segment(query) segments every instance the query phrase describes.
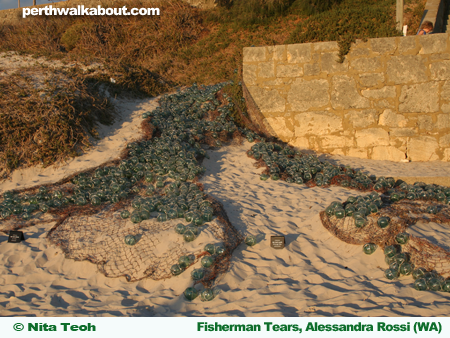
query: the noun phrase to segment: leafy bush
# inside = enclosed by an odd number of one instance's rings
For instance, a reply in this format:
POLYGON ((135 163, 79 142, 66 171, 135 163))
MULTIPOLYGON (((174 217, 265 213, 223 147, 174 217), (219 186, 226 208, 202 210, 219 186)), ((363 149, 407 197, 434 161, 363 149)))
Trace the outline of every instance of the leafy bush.
POLYGON ((269 23, 272 19, 277 18, 288 13, 289 7, 293 4, 295 0, 230 0, 232 1, 222 0, 219 4, 220 9, 210 16, 210 20, 223 23, 232 22, 236 27, 245 28, 253 25, 269 23))
POLYGON ((86 25, 83 23, 78 23, 69 27, 64 33, 61 37, 61 43, 66 49, 66 50, 70 51, 75 48, 75 47, 77 43, 80 39, 84 29, 86 25))
POLYGON ((333 7, 333 5, 339 4, 342 0, 296 0, 294 4, 292 5, 293 9, 298 10, 302 13, 309 15, 320 13, 329 10, 333 7))
POLYGON ((359 39, 400 36, 401 32, 397 31, 392 9, 393 1, 367 1, 355 0, 351 1, 347 1, 329 11, 313 15, 301 22, 284 43, 288 44, 327 41, 338 41, 340 48, 340 61, 343 62, 345 56, 350 50, 351 43, 359 39))

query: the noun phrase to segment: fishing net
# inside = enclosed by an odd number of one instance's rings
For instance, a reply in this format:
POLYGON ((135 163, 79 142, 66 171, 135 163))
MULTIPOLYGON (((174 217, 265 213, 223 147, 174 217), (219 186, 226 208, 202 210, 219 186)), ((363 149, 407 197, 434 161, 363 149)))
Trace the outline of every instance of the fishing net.
POLYGON ((219 91, 225 84, 202 87, 194 86, 172 95, 164 95, 160 100, 160 106, 155 111, 143 113, 142 139, 128 144, 117 159, 93 169, 82 171, 54 184, 35 187, 18 191, 6 191, 0 198, 0 231, 6 232, 42 223, 56 222, 47 237, 52 243, 60 247, 68 258, 76 260, 87 260, 97 265, 100 272, 109 277, 125 276, 129 282, 149 278, 156 280, 165 279, 183 272, 190 266, 201 260, 203 265, 201 278, 194 278, 195 282, 211 288, 228 269, 232 252, 242 242, 242 236, 231 224, 222 205, 218 201, 204 193, 202 184, 196 182, 205 169, 201 164, 203 158, 208 156, 204 147, 219 147, 224 143, 241 143, 244 130, 236 126, 231 117, 232 101, 219 91), (204 264, 203 256, 211 256, 204 264))
MULTIPOLYGON (((48 234, 48 239, 61 248, 68 258, 76 260, 87 260, 98 265, 99 271, 108 277, 116 277, 125 276, 129 282, 136 281, 148 277, 155 280, 159 280, 172 277, 171 267, 179 262, 181 256, 191 256, 193 265, 206 253, 202 248, 187 244, 179 234, 175 233, 174 228, 181 221, 176 219, 158 223, 155 217, 138 223, 133 223, 128 219, 123 219, 120 215, 120 210, 130 208, 129 202, 118 210, 113 206, 108 206, 99 212, 92 215, 82 215, 65 217, 58 222, 48 234), (137 239, 137 243, 133 245, 127 245, 124 241, 127 235, 132 235, 137 239)), ((208 271, 210 275, 216 275, 227 270, 230 254, 241 241, 241 237, 224 215, 221 204, 210 197, 206 200, 211 202, 217 216, 210 222, 200 227, 201 236, 213 243, 222 243, 225 248, 224 254, 216 258, 215 270, 208 271)), ((205 284, 212 284, 214 278, 204 279, 205 284)))
POLYGON ((410 185, 390 177, 370 176, 360 171, 319 160, 314 154, 306 154, 270 137, 261 118, 249 112, 249 120, 232 99, 220 91, 224 84, 205 87, 193 86, 175 94, 162 96, 159 108, 143 114, 143 138, 129 144, 116 160, 93 169, 78 173, 55 184, 16 191, 5 192, 0 198, 0 231, 6 232, 42 223, 56 222, 48 235, 48 239, 63 250, 69 259, 92 261, 108 277, 125 276, 129 282, 147 278, 161 280, 181 273, 200 260, 204 269, 194 280, 208 288, 212 287, 229 268, 232 252, 244 238, 230 223, 223 207, 218 201, 204 193, 198 179, 205 170, 200 164, 207 155, 204 146, 219 147, 226 143, 239 143, 245 138, 253 144, 247 155, 256 161, 255 166, 265 168, 260 180, 273 179, 310 187, 336 185, 371 193, 343 203, 335 202, 321 214, 322 223, 333 235, 350 244, 377 245, 385 249, 393 245, 400 248, 392 250, 400 263, 391 268, 399 271, 410 263, 441 275, 450 275, 450 253, 425 239, 411 236, 400 247, 398 236, 405 233, 409 226, 418 222, 434 222, 449 225, 450 215, 446 204, 450 198, 450 188, 420 183, 410 185), (251 129, 237 127, 232 115, 235 110, 251 129), (390 226, 378 226, 381 216, 390 219, 390 226))
POLYGON ((349 244, 362 245, 369 243, 375 244, 383 249, 387 246, 397 246, 397 251, 406 253, 410 262, 416 267, 421 267, 429 271, 435 271, 440 275, 446 277, 450 277, 450 252, 439 246, 428 241, 427 239, 409 235, 409 240, 404 245, 399 245, 396 239, 399 234, 407 232, 408 228, 413 225, 417 224, 422 227, 431 222, 448 225, 450 231, 450 212, 448 206, 436 201, 424 200, 410 200, 404 199, 394 203, 387 198, 383 198, 383 204, 378 212, 367 216, 367 223, 362 227, 357 227, 355 223, 355 218, 350 216, 339 218, 334 215, 328 215, 326 211, 322 211, 320 215, 323 225, 328 231, 341 240, 349 244), (381 217, 385 217, 390 220, 390 224, 386 228, 382 228, 378 225, 378 221, 381 217), (430 213, 430 207, 436 207, 436 214, 430 213))
MULTIPOLYGON (((6 233, 10 230, 16 230, 38 224, 56 222, 46 237, 64 252, 67 258, 78 260, 87 260, 97 265, 100 272, 109 277, 125 277, 130 282, 148 278, 159 280, 172 277, 171 266, 178 264, 181 256, 189 256, 191 265, 197 263, 203 256, 211 254, 204 250, 204 246, 195 245, 198 241, 219 245, 225 250, 219 255, 214 255, 215 264, 205 271, 205 277, 197 282, 211 288, 228 269, 232 252, 242 242, 242 236, 231 224, 222 205, 210 195, 203 199, 211 204, 214 217, 197 228, 199 232, 194 242, 190 243, 185 242, 182 235, 176 233, 174 229, 177 224, 190 225, 185 219, 176 218, 161 222, 157 221, 158 212, 152 212, 149 219, 134 223, 128 218, 122 218, 120 213, 126 210, 133 211, 132 202, 138 198, 145 199, 145 195, 133 194, 130 198, 116 203, 97 206, 88 205, 80 206, 72 205, 62 209, 51 208, 48 212, 38 211, 28 221, 13 215, 1 221, 0 230, 6 233), (137 244, 127 245, 124 239, 129 235, 135 236, 137 244)), ((49 186, 48 194, 58 191, 73 191, 75 185, 71 183, 49 186)), ((27 189, 26 193, 32 196, 39 188, 27 189)), ((25 195, 22 191, 16 198, 25 195)))
POLYGON ((387 278, 394 279, 402 274, 409 275, 413 266, 429 272, 425 285, 414 286, 419 290, 442 290, 450 292, 450 281, 444 281, 442 277, 450 277, 450 252, 426 239, 411 235, 407 232, 409 227, 415 224, 424 225, 431 222, 450 226, 450 213, 447 205, 450 199, 450 188, 436 185, 428 185, 422 182, 416 182, 413 186, 392 177, 378 177, 344 166, 335 165, 326 161, 321 161, 313 154, 298 151, 278 140, 268 140, 274 133, 264 121, 264 117, 244 85, 243 92, 247 102, 248 115, 252 132, 246 135, 249 141, 255 140, 255 144, 247 152, 247 156, 255 160, 254 167, 264 168, 260 178, 264 181, 270 179, 275 181, 280 180, 299 185, 326 187, 333 185, 370 193, 370 195, 342 203, 334 202, 324 211, 320 215, 324 227, 340 240, 350 244, 364 245, 364 252, 372 254, 377 246, 385 250, 386 258, 389 268, 385 273, 387 278), (379 222, 382 218, 390 224, 381 226, 379 222))

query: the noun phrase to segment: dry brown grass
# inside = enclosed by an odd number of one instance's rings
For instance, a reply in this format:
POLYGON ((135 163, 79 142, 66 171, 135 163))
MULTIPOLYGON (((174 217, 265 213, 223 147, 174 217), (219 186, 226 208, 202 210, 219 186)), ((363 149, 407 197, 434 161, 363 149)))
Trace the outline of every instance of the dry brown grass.
MULTIPOLYGON (((221 8, 205 11, 195 8, 180 0, 160 1, 145 1, 145 6, 160 7, 161 16, 135 17, 130 16, 118 17, 113 16, 85 17, 33 17, 21 26, 0 28, 0 50, 19 50, 24 52, 81 61, 97 61, 103 63, 119 80, 118 85, 150 95, 157 95, 176 85, 189 85, 193 83, 211 84, 225 81, 231 78, 235 69, 240 67, 242 58, 242 48, 250 46, 283 44, 301 38, 302 42, 319 41, 329 38, 337 38, 323 33, 323 28, 317 27, 300 36, 296 27, 305 22, 313 22, 298 9, 305 0, 267 0, 235 1, 236 8, 228 10, 221 8), (250 16, 258 18, 257 24, 250 24, 255 20, 245 21, 246 13, 250 16), (243 13, 238 17, 235 10, 243 13)), ((411 0, 406 6, 406 20, 420 21, 421 14, 419 8, 423 0, 411 0)), ((336 9, 337 14, 345 8, 360 8, 363 14, 366 4, 361 0, 345 0, 336 9)), ((124 1, 118 0, 115 6, 140 7, 144 5, 138 0, 124 1)), ((395 26, 393 22, 377 22, 378 32, 376 36, 386 34, 392 27, 383 28, 384 25, 395 26)), ((382 0, 379 5, 380 10, 389 5, 388 11, 394 21, 395 11, 388 0, 382 0)), ((346 26, 345 34, 351 35, 350 27, 357 31, 359 26, 366 23, 357 21, 346 26)), ((324 16, 331 18, 334 10, 324 16)), ((370 1, 372 8, 378 1, 370 1)), ((299 30, 306 29, 311 25, 307 24, 299 30)), ((410 32, 415 28, 412 23, 410 32)), ((374 11, 373 16, 380 15, 374 11)))
MULTIPOLYGON (((299 19, 297 15, 274 19, 271 25, 243 30, 232 25, 208 20, 211 12, 197 9, 180 0, 172 0, 161 4, 155 1, 154 5, 160 4, 161 15, 146 17, 116 17, 100 16, 95 18, 89 17, 33 17, 22 25, 0 29, 0 51, 16 51, 86 62, 97 61, 106 65, 110 73, 115 74, 118 79, 118 85, 133 90, 139 89, 146 94, 155 95, 166 91, 172 86, 196 83, 210 84, 228 80, 241 62, 242 48, 249 45, 282 44, 295 26, 299 19), (133 70, 133 74, 128 74, 128 70, 133 70)), ((142 6, 139 0, 126 1, 128 8, 142 6)), ((116 7, 122 6, 125 2, 118 1, 116 7)), ((146 7, 151 6, 152 2, 146 2, 146 7)))

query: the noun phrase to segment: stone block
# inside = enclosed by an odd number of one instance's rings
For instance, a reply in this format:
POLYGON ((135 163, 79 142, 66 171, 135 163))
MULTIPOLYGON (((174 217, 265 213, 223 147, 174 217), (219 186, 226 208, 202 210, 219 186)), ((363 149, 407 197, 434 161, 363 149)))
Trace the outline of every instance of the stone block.
POLYGON ((376 108, 385 109, 389 108, 390 109, 395 107, 393 100, 382 99, 374 102, 374 107, 376 108))
POLYGON ((450 114, 450 104, 442 104, 441 106, 441 110, 443 113, 450 114))
POLYGON ((371 39, 370 42, 372 50, 372 52, 380 54, 393 54, 397 48, 396 39, 395 37, 390 37, 388 38, 379 38, 371 39))
POLYGON ((373 148, 372 153, 371 159, 378 160, 384 160, 398 162, 402 160, 406 159, 406 153, 392 146, 377 146, 373 148))
POLYGON ((264 78, 271 78, 275 77, 275 65, 273 61, 268 61, 270 62, 263 62, 258 64, 258 76, 264 78))
POLYGON ((442 61, 438 62, 435 62, 430 65, 431 77, 432 80, 446 80, 450 78, 450 61, 442 61))
POLYGON ((448 134, 444 135, 439 138, 439 146, 445 148, 446 148, 450 147, 450 135, 448 134))
POLYGON ((433 130, 435 125, 431 116, 425 115, 419 115, 418 118, 418 126, 420 130, 425 130, 429 131, 433 130))
POLYGON ((429 35, 419 36, 419 42, 422 47, 419 53, 422 54, 433 54, 446 52, 447 47, 448 34, 431 34, 429 35))
POLYGON ((376 86, 380 83, 384 82, 384 74, 382 73, 367 73, 363 74, 359 74, 359 81, 362 86, 367 87, 371 87, 376 86))
POLYGON ((364 110, 360 110, 350 111, 345 114, 345 117, 354 128, 365 128, 375 123, 376 111, 377 110, 371 109, 366 109, 364 110))
POLYGON ((313 44, 314 52, 333 51, 338 51, 339 49, 338 43, 335 41, 330 41, 328 42, 318 42, 313 44))
POLYGON ((387 109, 383 111, 383 112, 379 117, 378 124, 383 126, 394 127, 399 127, 401 128, 406 126, 408 122, 408 121, 403 115, 395 113, 395 112, 390 109, 387 109))
POLYGON ((437 117, 436 129, 443 129, 450 128, 450 114, 440 114, 437 117))
POLYGON ((285 112, 285 105, 286 103, 284 98, 279 94, 277 90, 269 90, 254 86, 249 86, 248 89, 253 99, 263 114, 264 113, 280 113, 285 112))
POLYGON ((402 84, 422 82, 428 81, 426 62, 426 60, 420 56, 416 55, 409 55, 405 56, 395 56, 387 61, 387 75, 388 81, 392 81, 396 84, 402 84))
POLYGON ((342 130, 342 119, 340 116, 324 111, 311 111, 295 115, 294 119, 298 122, 298 126, 295 126, 295 136, 298 137, 311 134, 314 135, 325 135, 342 130))
POLYGON ((450 160, 450 148, 446 148, 448 149, 444 149, 444 152, 443 161, 449 162, 450 160))
POLYGON ((440 97, 443 100, 450 101, 450 81, 445 81, 443 85, 442 85, 440 97))
POLYGON ((336 155, 345 155, 344 151, 341 149, 334 149, 328 153, 331 153, 329 154, 336 155))
MULTIPOLYGON (((278 78, 267 78, 259 77, 258 80, 259 83, 257 85, 262 88, 266 89, 268 90, 273 88, 271 87, 283 85, 285 81, 282 80, 284 79, 278 78)), ((282 95, 283 90, 281 87, 279 90, 280 95, 281 93, 282 95)))
POLYGON ((357 146, 360 148, 365 148, 369 147, 385 145, 389 145, 389 136, 388 132, 381 128, 367 128, 369 129, 358 130, 355 134, 357 146))
POLYGON ((305 63, 310 61, 311 59, 311 54, 312 44, 310 43, 307 43, 303 44, 298 44, 288 45, 287 48, 287 59, 289 63, 305 63))
POLYGON ((417 47, 416 40, 416 36, 407 36, 399 39, 398 44, 398 50, 400 54, 408 53, 414 51, 417 47))
POLYGON ((408 158, 412 161, 429 161, 438 160, 439 156, 435 153, 438 148, 438 144, 437 140, 433 137, 427 136, 417 136, 419 137, 409 138, 407 142, 407 154, 408 158))
POLYGON ((283 117, 268 117, 263 120, 263 122, 265 127, 272 135, 277 137, 281 139, 283 141, 287 141, 293 137, 294 135, 293 131, 292 131, 287 127, 285 118, 283 117))
POLYGON ((256 84, 257 76, 256 74, 257 70, 257 65, 253 65, 245 64, 243 66, 243 79, 244 83, 248 86, 254 85, 256 84))
POLYGON ((333 52, 329 53, 323 53, 321 56, 321 65, 322 71, 324 71, 328 73, 329 74, 337 72, 344 72, 348 71, 348 61, 346 60, 342 63, 337 62, 339 57, 338 56, 338 52, 333 52))
POLYGON ((304 137, 295 137, 289 144, 295 147, 302 149, 310 149, 309 141, 308 138, 304 137))
POLYGON ((393 98, 397 97, 396 96, 396 87, 394 86, 386 86, 379 89, 374 89, 362 90, 362 92, 361 92, 364 97, 376 99, 393 98))
POLYGON ((355 157, 363 159, 367 159, 368 158, 367 149, 363 148, 350 148, 347 153, 347 156, 355 157))
POLYGON ((401 151, 406 154, 407 150, 407 146, 406 148, 407 142, 408 137, 392 137, 392 133, 390 136, 390 145, 401 151))
POLYGON ((450 54, 446 53, 441 53, 443 54, 434 54, 429 56, 431 61, 437 61, 446 60, 450 60, 450 54))
POLYGON ((352 58, 359 57, 366 57, 370 55, 370 49, 368 48, 353 48, 353 45, 349 52, 348 56, 352 58))
POLYGON ((305 111, 313 107, 321 107, 327 105, 329 101, 329 85, 328 81, 324 79, 310 80, 305 80, 300 78, 295 80, 290 89, 288 93, 288 102, 291 106, 291 111, 305 111))
POLYGON ((282 95, 287 94, 287 90, 285 86, 285 85, 289 85, 293 82, 293 78, 278 78, 272 79, 274 78, 268 79, 260 78, 261 82, 259 85, 264 88, 266 87, 269 88, 273 86, 284 86, 284 88, 276 88, 278 89, 280 94, 282 95))
POLYGON ((353 139, 350 137, 344 136, 330 135, 326 135, 328 136, 323 136, 320 140, 322 147, 323 148, 327 149, 328 148, 340 148, 349 147, 353 146, 353 139))
POLYGON ((355 80, 349 76, 343 75, 337 76, 332 76, 332 83, 331 104, 334 109, 351 109, 370 108, 370 101, 366 98, 362 97, 357 90, 355 80))
POLYGON ((320 69, 320 65, 318 64, 305 64, 304 67, 304 76, 314 76, 319 75, 321 71, 320 69))
POLYGON ((298 77, 303 75, 303 69, 301 66, 297 65, 277 65, 277 77, 298 77))
POLYGON ((372 58, 361 58, 353 60, 350 63, 350 67, 351 69, 356 70, 360 72, 367 72, 378 71, 380 70, 382 65, 380 57, 374 57, 372 58))
POLYGON ((286 48, 287 50, 286 45, 276 45, 278 46, 274 46, 273 55, 273 60, 278 61, 287 61, 286 48))
POLYGON ((399 112, 413 112, 418 113, 437 112, 439 109, 439 104, 438 83, 425 83, 421 84, 418 84, 406 86, 403 86, 401 90, 401 94, 399 98, 399 112))
POLYGON ((389 133, 391 137, 412 137, 418 135, 418 130, 414 128, 391 128, 389 133))
POLYGON ((266 61, 266 47, 245 47, 243 50, 243 62, 261 62, 266 61))

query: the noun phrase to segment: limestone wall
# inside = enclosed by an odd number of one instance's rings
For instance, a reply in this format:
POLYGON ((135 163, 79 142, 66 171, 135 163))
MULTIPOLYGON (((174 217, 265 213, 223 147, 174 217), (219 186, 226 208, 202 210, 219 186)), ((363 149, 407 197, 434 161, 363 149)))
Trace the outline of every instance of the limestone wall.
MULTIPOLYGON (((36 7, 37 8, 43 7, 51 5, 54 7, 75 7, 78 5, 83 5, 86 7, 97 7, 98 5, 114 7, 115 0, 68 0, 52 3, 46 0, 46 3, 34 6, 27 6, 30 8, 36 7)), ((22 19, 22 8, 17 8, 5 10, 0 10, 0 25, 5 24, 16 24, 28 19, 22 19)), ((215 0, 183 0, 195 7, 204 8, 211 8, 215 6, 215 0)), ((146 0, 141 0, 145 4, 146 0)), ((164 1, 166 0, 159 0, 164 1)))
POLYGON ((260 117, 269 132, 292 145, 327 153, 382 160, 400 161, 405 160, 417 161, 450 160, 450 46, 448 33, 431 35, 370 39, 366 42, 357 41, 343 63, 338 63, 338 46, 336 42, 328 42, 244 48, 243 71, 244 82, 259 111, 260 117))

